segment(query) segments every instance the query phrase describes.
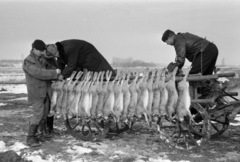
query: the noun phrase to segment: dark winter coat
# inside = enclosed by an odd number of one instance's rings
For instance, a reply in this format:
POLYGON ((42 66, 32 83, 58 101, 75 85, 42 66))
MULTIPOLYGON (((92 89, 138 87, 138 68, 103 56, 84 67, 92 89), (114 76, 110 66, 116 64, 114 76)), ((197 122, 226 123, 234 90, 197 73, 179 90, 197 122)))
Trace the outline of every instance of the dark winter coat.
POLYGON ((31 104, 35 101, 39 101, 40 100, 44 101, 45 97, 46 97, 47 93, 51 96, 51 80, 53 79, 57 79, 58 76, 54 67, 46 61, 46 59, 42 56, 39 57, 36 55, 31 51, 31 53, 24 59, 22 68, 25 73, 27 89, 28 93, 28 100, 29 104, 31 104))
POLYGON ((176 57, 175 61, 177 65, 179 68, 180 69, 182 68, 185 62, 185 58, 186 58, 191 62, 193 62, 194 59, 199 53, 204 51, 209 44, 210 42, 207 40, 197 36, 190 33, 178 33, 175 37, 173 46, 174 46, 176 53, 176 57))
POLYGON ((58 59, 58 68, 62 71, 62 75, 66 78, 70 77, 71 73, 75 70, 79 71, 84 69, 82 68, 84 68, 90 71, 96 72, 105 71, 109 70, 113 72, 113 76, 115 73, 111 66, 107 61, 93 45, 83 40, 72 39, 70 40, 66 40, 59 42, 56 43, 59 53, 60 57, 58 59))

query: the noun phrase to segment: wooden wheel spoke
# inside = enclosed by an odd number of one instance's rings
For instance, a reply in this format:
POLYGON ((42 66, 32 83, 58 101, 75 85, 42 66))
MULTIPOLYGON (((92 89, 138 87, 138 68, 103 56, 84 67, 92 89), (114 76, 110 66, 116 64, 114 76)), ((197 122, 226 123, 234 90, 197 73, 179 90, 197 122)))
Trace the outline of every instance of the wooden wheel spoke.
POLYGON ((209 140, 210 138, 210 120, 207 112, 200 104, 196 103, 191 105, 191 108, 193 108, 193 112, 195 112, 193 118, 195 122, 189 125, 189 129, 190 133, 194 136, 192 137, 194 140, 194 137, 198 139, 199 139, 199 137, 204 139, 205 140, 209 140))
POLYGON ((219 129, 218 130, 217 126, 215 126, 212 122, 211 124, 212 126, 218 133, 219 129))
POLYGON ((101 132, 101 128, 100 130, 101 126, 95 121, 94 122, 94 126, 96 127, 99 132, 101 132))
POLYGON ((198 130, 200 131, 198 131, 191 126, 190 125, 189 130, 192 134, 195 134, 199 136, 204 137, 205 135, 204 131, 202 134, 201 132, 203 131, 203 127, 200 127, 202 128, 198 130))
POLYGON ((211 121, 211 125, 215 131, 216 132, 212 133, 212 137, 214 138, 219 136, 224 133, 227 128, 228 128, 229 124, 229 122, 228 115, 222 115, 220 116, 216 119, 211 119, 212 123, 211 121))
MULTIPOLYGON (((81 123, 79 122, 72 127, 70 123, 70 120, 67 118, 65 122, 66 127, 68 131, 69 131, 72 136, 78 140, 88 141, 92 141, 93 139, 92 133, 91 133, 90 128, 88 133, 86 136, 83 132, 79 132, 75 130, 74 129, 81 123)), ((90 127, 89 124, 89 123, 87 123, 88 125, 86 126, 90 127)), ((85 126, 83 126, 82 131, 83 131, 85 126)))
POLYGON ((116 129, 111 129, 110 127, 109 132, 109 133, 118 134, 125 132, 128 130, 129 130, 129 126, 128 125, 124 123, 124 127, 123 127, 119 129, 117 126, 117 123, 116 125, 116 129))
POLYGON ((99 123, 96 121, 94 121, 94 124, 97 129, 97 130, 100 132, 95 135, 93 135, 95 141, 98 141, 106 137, 107 133, 109 132, 109 128, 110 126, 108 122, 106 123, 102 123, 104 122, 99 123))
POLYGON ((80 124, 78 123, 73 127, 71 128, 74 129, 80 124))
POLYGON ((90 122, 86 122, 82 127, 82 131, 81 131, 84 136, 85 136, 85 133, 86 135, 87 136, 90 136, 88 135, 92 134, 91 125, 90 127, 90 122), (84 129, 85 129, 85 127, 86 127, 89 129, 85 131, 84 129), (86 133, 86 131, 87 133, 87 134, 86 133))

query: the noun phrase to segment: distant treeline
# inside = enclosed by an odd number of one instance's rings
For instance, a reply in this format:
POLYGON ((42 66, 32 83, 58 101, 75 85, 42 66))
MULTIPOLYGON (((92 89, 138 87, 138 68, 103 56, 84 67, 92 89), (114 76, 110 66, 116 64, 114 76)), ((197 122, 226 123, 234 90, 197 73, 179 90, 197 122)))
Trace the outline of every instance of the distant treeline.
POLYGON ((6 62, 12 63, 16 63, 24 61, 19 59, 18 60, 10 59, 3 59, 1 60, 0 61, 1 62, 5 62, 8 63, 6 62))
POLYGON ((1 60, 0 61, 0 67, 20 67, 23 61, 24 60, 6 60, 8 59, 4 60, 5 59, 1 60))
POLYGON ((111 65, 115 68, 127 67, 131 68, 132 67, 136 68, 134 67, 153 67, 166 66, 166 64, 162 64, 150 62, 146 62, 141 60, 134 60, 131 58, 123 58, 113 57, 111 65))

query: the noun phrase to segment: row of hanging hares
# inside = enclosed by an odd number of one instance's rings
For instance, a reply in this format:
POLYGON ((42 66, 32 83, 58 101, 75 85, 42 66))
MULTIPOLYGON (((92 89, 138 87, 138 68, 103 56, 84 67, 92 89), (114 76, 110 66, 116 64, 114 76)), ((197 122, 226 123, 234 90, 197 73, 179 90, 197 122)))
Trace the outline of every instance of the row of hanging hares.
POLYGON ((162 69, 155 69, 153 70, 145 69, 140 77, 140 71, 133 72, 131 71, 123 71, 118 73, 114 80, 110 80, 112 73, 108 71, 96 73, 88 72, 83 74, 83 72, 73 73, 70 80, 58 81, 52 83, 52 89, 53 91, 51 101, 51 106, 49 116, 55 115, 59 116, 63 116, 64 119, 74 117, 80 117, 83 119, 92 119, 101 118, 107 120, 111 115, 115 120, 117 122, 125 122, 134 118, 140 118, 143 116, 148 123, 152 121, 157 122, 162 117, 167 115, 170 120, 175 116, 179 121, 183 121, 185 116, 191 117, 189 109, 191 101, 189 93, 189 85, 186 80, 188 75, 189 69, 181 82, 178 83, 176 88, 175 77, 177 71, 177 67, 169 75, 171 76, 169 81, 165 82, 166 72, 166 68, 162 69), (134 75, 134 79, 130 81, 131 75, 134 75), (80 82, 79 77, 83 78, 80 82), (73 79, 75 75, 75 81, 73 79))

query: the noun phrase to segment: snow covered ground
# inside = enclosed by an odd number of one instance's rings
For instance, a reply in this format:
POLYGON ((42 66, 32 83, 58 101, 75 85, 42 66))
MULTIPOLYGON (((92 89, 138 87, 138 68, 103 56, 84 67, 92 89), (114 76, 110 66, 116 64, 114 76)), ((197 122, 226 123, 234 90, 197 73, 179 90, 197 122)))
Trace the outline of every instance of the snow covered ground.
MULTIPOLYGON (((43 150, 41 149, 37 149, 39 150, 28 152, 24 152, 23 156, 21 157, 27 160, 31 160, 34 162, 66 162, 58 158, 58 154, 52 155, 47 155, 44 159, 42 158, 43 150)), ((69 154, 71 154, 72 158, 71 162, 87 162, 87 160, 82 158, 81 155, 86 154, 93 152, 93 149, 86 148, 81 146, 73 145, 71 146, 66 148, 66 152, 69 154)), ((19 156, 21 154, 20 150, 26 149, 29 147, 19 142, 15 142, 12 146, 8 147, 6 147, 5 143, 2 141, 0 141, 0 152, 11 150, 15 151, 19 156)), ((172 162, 172 161, 166 158, 162 157, 157 157, 159 158, 149 158, 148 162, 172 162)), ((109 158, 112 159, 114 162, 114 159, 118 158, 119 156, 129 154, 120 150, 119 151, 115 151, 113 155, 109 158)), ((96 145, 97 151, 95 148, 94 151, 104 155, 104 148, 108 146, 106 146, 96 145)), ((140 156, 139 159, 138 159, 133 162, 144 162, 144 161, 140 159, 140 156)), ((179 162, 190 162, 185 160, 179 160, 181 161, 176 161, 179 162)), ((89 145, 86 141, 86 146, 89 145)), ((92 146, 95 144, 89 144, 92 146)))
MULTIPOLYGON (((59 157, 61 153, 45 155, 43 159, 43 150, 40 148, 35 151, 29 150, 29 147, 24 144, 25 143, 17 142, 13 143, 11 146, 7 146, 4 142, 5 141, 0 141, 0 152, 4 152, 9 150, 13 150, 14 151, 23 158, 28 160, 32 160, 34 162, 66 162, 60 158, 59 157)), ((76 140, 71 139, 73 140, 69 140, 68 145, 63 149, 67 151, 65 152, 71 157, 71 161, 74 162, 85 162, 89 160, 83 158, 82 155, 85 154, 91 154, 92 152, 102 155, 100 154, 105 155, 108 150, 110 149, 109 146, 103 143, 99 144, 94 143, 90 142, 82 142, 82 146, 80 146, 76 145, 76 140)), ((5 84, 6 85, 0 85, 0 93, 13 93, 18 94, 23 93, 27 93, 27 89, 25 84, 13 85, 14 84, 9 85, 5 84)), ((130 155, 129 153, 119 149, 120 150, 115 150, 111 156, 109 158, 113 161, 121 156, 130 155)), ((160 156, 156 158, 151 158, 147 161, 152 162, 160 162, 158 161, 166 162, 170 162, 172 161, 167 158, 167 156, 161 157, 160 156)), ((8 101, 21 100, 27 100, 27 97, 22 98, 21 96, 21 98, 13 99, 8 99, 8 101)), ((145 162, 139 158, 144 156, 142 156, 138 158, 140 159, 136 159, 135 162, 145 162)), ((0 110, 2 105, 3 106, 8 105, 4 103, 0 103, 0 110)), ((53 142, 62 142, 58 140, 60 139, 53 139, 53 142)), ((178 162, 187 162, 185 161, 181 161, 181 160, 178 162)), ((3 135, 4 132, 0 133, 3 135)))
MULTIPOLYGON (((5 143, 2 141, 0 141, 0 152, 4 152, 8 150, 12 150, 14 151, 19 155, 21 154, 22 158, 29 160, 31 160, 34 162, 64 162, 64 160, 60 159, 59 156, 61 153, 45 155, 43 159, 42 156, 43 152, 41 148, 34 151, 30 151, 28 145, 27 147, 24 143, 18 142, 13 143, 12 145, 7 147, 5 143), (23 150, 27 150, 26 151, 22 155, 23 150)), ((90 142, 82 142, 82 146, 76 145, 76 140, 69 140, 69 145, 65 147, 66 153, 72 157, 71 160, 73 162, 83 162, 88 161, 81 156, 84 154, 91 154, 92 152, 104 155, 109 150, 109 146, 103 143, 99 144, 94 143, 90 142)), ((21 84, 19 85, 0 85, 0 90, 2 89, 1 93, 17 93, 15 94, 23 93, 27 93, 27 89, 25 84, 21 84)), ((113 160, 118 158, 124 155, 129 155, 129 153, 123 150, 119 149, 114 151, 113 152, 109 158, 113 160)), ((172 161, 168 159, 167 155, 161 155, 161 156, 148 159, 148 162, 170 162, 172 161)), ((234 126, 238 126, 240 125, 240 115, 237 115, 236 120, 239 121, 239 122, 232 123, 230 124, 234 126)), ((145 162, 141 159, 140 155, 138 160, 137 158, 134 162, 145 162)), ((23 97, 25 98, 19 98, 13 100, 27 100, 27 97, 23 97)), ((3 106, 7 104, 0 103, 0 110, 2 105, 3 106)), ((181 160, 177 162, 186 162, 188 161, 181 160)), ((59 141, 58 139, 54 139, 55 142, 59 141)), ((8 100, 12 100, 14 99, 10 99, 8 100)))
POLYGON ((27 93, 27 88, 25 84, 16 84, 18 85, 10 84, 0 84, 0 93, 13 93, 17 94, 22 93, 27 93))

